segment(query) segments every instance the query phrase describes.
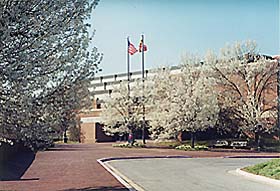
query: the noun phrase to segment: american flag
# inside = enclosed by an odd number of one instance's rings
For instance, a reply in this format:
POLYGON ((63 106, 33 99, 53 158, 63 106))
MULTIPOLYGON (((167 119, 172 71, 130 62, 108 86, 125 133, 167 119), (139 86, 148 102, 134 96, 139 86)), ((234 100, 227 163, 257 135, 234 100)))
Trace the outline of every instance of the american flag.
POLYGON ((132 55, 134 54, 138 51, 132 43, 130 43, 129 39, 128 42, 128 52, 131 56, 132 55))

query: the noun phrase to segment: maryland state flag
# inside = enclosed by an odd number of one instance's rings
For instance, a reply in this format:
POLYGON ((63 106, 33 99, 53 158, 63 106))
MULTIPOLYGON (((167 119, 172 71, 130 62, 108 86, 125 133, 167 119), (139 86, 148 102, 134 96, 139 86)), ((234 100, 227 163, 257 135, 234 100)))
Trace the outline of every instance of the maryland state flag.
MULTIPOLYGON (((142 41, 141 39, 139 46, 139 52, 143 52, 142 51, 143 39, 142 41)), ((143 50, 146 51, 147 51, 147 47, 148 46, 144 45, 143 50)))

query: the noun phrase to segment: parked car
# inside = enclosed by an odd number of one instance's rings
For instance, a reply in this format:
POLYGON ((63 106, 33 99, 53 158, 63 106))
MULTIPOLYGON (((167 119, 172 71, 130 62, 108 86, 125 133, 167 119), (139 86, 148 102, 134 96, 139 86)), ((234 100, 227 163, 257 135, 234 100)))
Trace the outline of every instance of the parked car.
POLYGON ((215 148, 222 148, 229 147, 229 142, 225 140, 217 140, 213 146, 215 148))
POLYGON ((230 145, 231 147, 236 148, 247 148, 248 146, 248 141, 232 141, 230 145))

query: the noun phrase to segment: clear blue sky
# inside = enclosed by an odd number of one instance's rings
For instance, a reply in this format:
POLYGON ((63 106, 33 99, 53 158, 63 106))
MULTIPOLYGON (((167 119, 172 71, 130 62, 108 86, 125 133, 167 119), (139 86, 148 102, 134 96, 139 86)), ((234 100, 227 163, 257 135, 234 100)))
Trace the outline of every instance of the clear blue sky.
MULTIPOLYGON (((237 41, 254 40, 258 43, 261 53, 273 55, 280 54, 279 41, 280 32, 279 31, 279 0, 171 0, 101 0, 97 8, 93 11, 91 23, 96 32, 93 44, 104 54, 104 58, 100 66, 103 71, 97 75, 100 75, 126 72, 126 52, 127 44, 126 39, 129 35, 132 43, 138 48, 141 33, 145 35, 145 44, 149 47, 145 55, 145 68, 152 68, 167 65, 176 65, 180 63, 182 54, 187 52, 202 55, 209 49, 217 51, 228 43, 232 43, 237 41)), ((141 69, 141 61, 140 54, 131 55, 131 67, 133 71, 141 69)))

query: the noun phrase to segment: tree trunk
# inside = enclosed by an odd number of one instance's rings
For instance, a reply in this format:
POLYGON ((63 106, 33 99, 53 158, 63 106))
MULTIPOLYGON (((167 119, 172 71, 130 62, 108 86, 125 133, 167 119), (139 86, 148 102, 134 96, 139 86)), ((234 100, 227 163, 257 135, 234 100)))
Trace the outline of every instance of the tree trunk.
POLYGON ((195 133, 193 132, 191 132, 191 147, 194 148, 195 144, 195 133))
POLYGON ((144 121, 142 124, 142 140, 143 144, 146 144, 145 135, 145 127, 146 125, 144 121))
POLYGON ((260 151, 260 134, 259 133, 255 133, 255 143, 257 147, 257 151, 260 151))

